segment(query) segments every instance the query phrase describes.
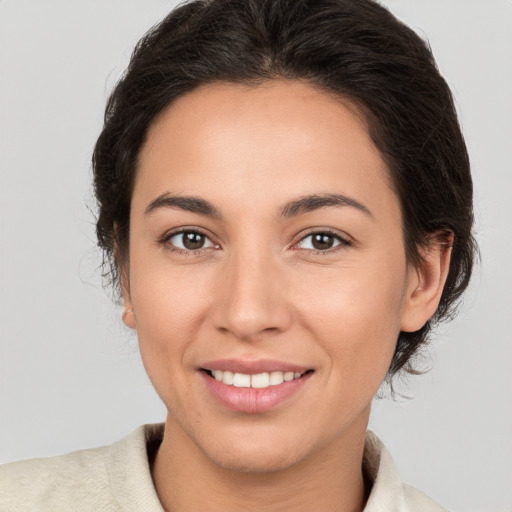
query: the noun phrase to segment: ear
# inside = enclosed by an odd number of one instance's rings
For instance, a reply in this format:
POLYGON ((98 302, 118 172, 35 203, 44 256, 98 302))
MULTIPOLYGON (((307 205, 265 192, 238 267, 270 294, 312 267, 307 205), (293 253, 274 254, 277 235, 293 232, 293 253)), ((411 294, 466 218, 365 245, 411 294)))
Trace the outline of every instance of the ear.
POLYGON ((435 313, 440 301, 449 270, 452 247, 454 236, 452 232, 440 231, 431 234, 428 245, 420 250, 421 260, 417 266, 410 266, 406 291, 403 304, 400 331, 413 332, 422 328, 425 324, 435 313))
POLYGON ((119 271, 119 275, 122 299, 123 304, 122 319, 125 325, 130 328, 135 329, 136 327, 136 321, 130 294, 129 269, 128 262, 120 256, 117 244, 114 245, 114 258, 119 271))
POLYGON ((135 329, 136 327, 136 321, 130 294, 129 279, 127 275, 127 270, 123 265, 120 269, 120 275, 119 273, 120 280, 123 305, 122 319, 125 325, 130 328, 135 329))

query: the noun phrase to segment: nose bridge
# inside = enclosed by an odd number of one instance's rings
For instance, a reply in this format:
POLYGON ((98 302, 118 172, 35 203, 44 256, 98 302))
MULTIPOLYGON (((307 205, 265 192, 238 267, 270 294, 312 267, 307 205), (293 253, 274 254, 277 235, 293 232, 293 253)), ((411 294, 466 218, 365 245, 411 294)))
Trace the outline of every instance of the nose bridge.
POLYGON ((276 332, 286 329, 290 319, 284 294, 284 277, 277 260, 269 247, 256 247, 252 244, 233 251, 227 258, 222 280, 219 284, 220 298, 216 303, 216 327, 222 330, 229 331, 239 339, 249 339, 265 332, 276 332))

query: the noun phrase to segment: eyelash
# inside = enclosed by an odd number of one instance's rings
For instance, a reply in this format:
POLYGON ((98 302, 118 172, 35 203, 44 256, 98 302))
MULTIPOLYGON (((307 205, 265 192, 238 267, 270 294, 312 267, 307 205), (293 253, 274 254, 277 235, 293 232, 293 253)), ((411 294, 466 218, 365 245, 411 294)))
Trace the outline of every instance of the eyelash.
POLYGON ((212 243, 214 247, 218 247, 218 244, 215 244, 207 234, 201 230, 197 228, 180 228, 182 229, 165 234, 159 242, 166 247, 170 252, 181 255, 188 256, 198 256, 202 255, 202 254, 211 247, 201 248, 196 250, 186 249, 182 249, 172 244, 170 240, 174 237, 188 233, 199 235, 203 236, 212 243))
MULTIPOLYGON (((219 248, 218 244, 215 244, 207 234, 198 228, 184 228, 168 233, 167 233, 161 238, 160 243, 168 248, 168 250, 173 253, 186 256, 199 256, 212 247, 200 248, 196 250, 190 249, 182 249, 172 244, 170 240, 174 237, 188 233, 204 236, 212 244, 214 248, 219 248)), ((306 249, 312 254, 321 256, 329 254, 352 245, 351 241, 339 234, 339 233, 329 229, 324 229, 320 230, 316 230, 305 234, 297 241, 292 245, 295 246, 306 240, 309 237, 317 235, 328 235, 338 242, 334 247, 324 250, 306 249)))
POLYGON ((344 237, 337 232, 329 229, 321 229, 319 230, 315 230, 305 234, 293 245, 295 246, 302 242, 308 238, 317 235, 327 235, 333 238, 338 244, 331 248, 325 250, 313 249, 307 249, 315 255, 324 256, 343 249, 352 245, 351 241, 347 238, 344 237))

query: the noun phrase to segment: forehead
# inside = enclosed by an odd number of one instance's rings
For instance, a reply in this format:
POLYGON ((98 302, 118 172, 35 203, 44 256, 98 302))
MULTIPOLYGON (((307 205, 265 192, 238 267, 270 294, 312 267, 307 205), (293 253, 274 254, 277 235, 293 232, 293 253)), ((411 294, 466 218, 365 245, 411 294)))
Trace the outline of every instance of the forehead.
POLYGON ((395 198, 388 181, 388 170, 377 149, 371 140, 364 120, 355 107, 304 82, 291 80, 276 80, 253 86, 229 84, 212 84, 201 87, 179 98, 160 114, 151 126, 140 155, 134 196, 142 194, 147 202, 164 192, 206 194, 215 199, 257 201, 261 204, 286 200, 285 195, 297 196, 315 193, 341 193, 362 198, 373 195, 372 203, 395 198))

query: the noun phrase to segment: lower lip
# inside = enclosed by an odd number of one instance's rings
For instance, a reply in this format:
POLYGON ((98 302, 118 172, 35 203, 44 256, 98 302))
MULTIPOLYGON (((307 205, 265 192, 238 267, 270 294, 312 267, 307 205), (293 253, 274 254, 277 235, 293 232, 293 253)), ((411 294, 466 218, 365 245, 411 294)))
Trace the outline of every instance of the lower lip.
POLYGON ((311 374, 305 374, 300 378, 277 385, 270 386, 266 388, 246 388, 227 385, 213 378, 203 371, 200 372, 207 387, 216 400, 228 408, 234 411, 248 413, 263 413, 271 410, 283 403, 299 391, 309 379, 311 374))

